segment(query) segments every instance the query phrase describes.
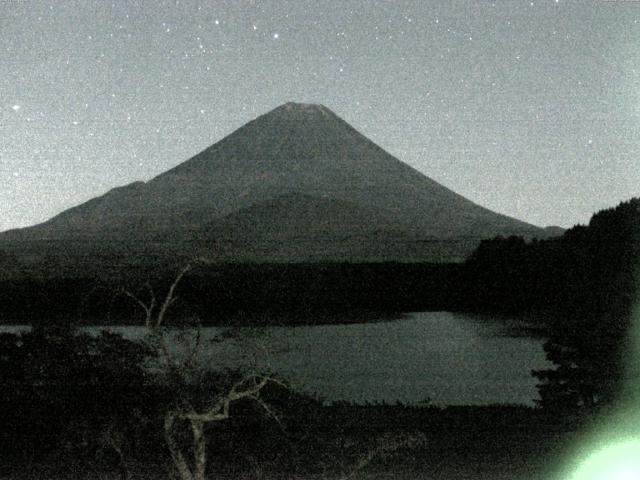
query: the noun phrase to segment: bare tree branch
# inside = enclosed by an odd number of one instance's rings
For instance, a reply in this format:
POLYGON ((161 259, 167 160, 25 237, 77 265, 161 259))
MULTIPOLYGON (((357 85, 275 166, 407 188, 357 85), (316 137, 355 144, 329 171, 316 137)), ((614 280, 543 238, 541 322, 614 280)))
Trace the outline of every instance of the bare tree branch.
POLYGON ((154 306, 155 308, 155 296, 152 296, 151 300, 148 305, 144 302, 137 296, 128 290, 123 288, 122 287, 121 292, 132 299, 144 310, 145 314, 145 326, 150 328, 154 306))
POLYGON ((202 345, 201 340, 202 340, 201 329, 196 327, 196 335, 195 344, 191 351, 191 352, 185 363, 186 368, 190 369, 194 369, 195 367, 197 356, 200 351, 202 345))
POLYGON ((168 309, 177 299, 174 295, 175 290, 177 286, 186 273, 192 268, 189 264, 182 269, 173 282, 170 287, 158 314, 155 320, 155 324, 153 326, 156 328, 161 326, 164 320, 164 318, 168 309))
POLYGON ((175 438, 173 433, 175 421, 178 417, 175 411, 170 411, 165 414, 164 427, 164 436, 174 464, 182 480, 194 480, 194 477, 182 453, 182 451, 175 438))
POLYGON ((191 409, 184 411, 175 411, 165 422, 165 435, 176 466, 179 472, 189 472, 184 474, 180 473, 182 480, 201 480, 205 479, 206 455, 206 440, 204 436, 204 424, 227 420, 230 416, 230 407, 232 403, 244 399, 250 399, 256 401, 282 427, 281 419, 259 395, 262 389, 272 380, 271 376, 246 375, 231 386, 225 395, 218 397, 212 406, 202 413, 191 409), (173 436, 173 424, 177 418, 189 421, 191 426, 194 456, 193 471, 189 467, 173 436))
POLYGON ((250 398, 257 402, 278 425, 283 432, 287 432, 285 426, 281 418, 263 399, 257 395, 250 398))
MULTIPOLYGON (((230 417, 231 404, 244 399, 256 401, 284 430, 281 419, 277 414, 260 396, 262 389, 271 382, 284 386, 286 385, 269 375, 257 375, 253 373, 244 376, 231 385, 225 393, 216 397, 209 406, 203 409, 192 406, 187 398, 182 398, 177 402, 179 406, 165 414, 164 425, 164 437, 175 467, 181 480, 204 480, 207 460, 204 428, 207 423, 223 421, 230 417), (175 436, 176 423, 180 420, 188 422, 191 428, 192 439, 193 464, 189 464, 175 436)), ((147 288, 150 293, 150 300, 145 302, 124 288, 123 293, 133 299, 146 312, 145 325, 161 350, 170 373, 185 387, 184 391, 188 391, 187 385, 194 380, 190 376, 195 370, 195 364, 201 345, 201 329, 196 330, 195 346, 189 355, 180 363, 174 360, 162 329, 168 309, 175 303, 178 297, 174 294, 180 282, 191 267, 188 265, 180 271, 169 288, 159 308, 153 288, 147 282, 147 288)))

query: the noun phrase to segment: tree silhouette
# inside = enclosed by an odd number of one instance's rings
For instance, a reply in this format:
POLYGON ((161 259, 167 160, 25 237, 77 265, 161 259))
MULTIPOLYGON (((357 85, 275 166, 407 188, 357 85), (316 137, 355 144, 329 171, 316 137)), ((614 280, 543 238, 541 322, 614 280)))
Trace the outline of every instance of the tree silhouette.
POLYGON ((556 365, 555 369, 532 372, 540 380, 539 389, 542 406, 555 409, 589 410, 612 401, 619 390, 624 368, 624 351, 630 326, 631 312, 638 286, 640 262, 640 199, 636 198, 615 207, 595 213, 588 226, 576 226, 555 239, 527 242, 518 238, 498 238, 483 242, 466 263, 464 288, 469 307, 522 313, 530 310, 551 312, 545 325, 549 338, 545 345, 546 357, 556 365))

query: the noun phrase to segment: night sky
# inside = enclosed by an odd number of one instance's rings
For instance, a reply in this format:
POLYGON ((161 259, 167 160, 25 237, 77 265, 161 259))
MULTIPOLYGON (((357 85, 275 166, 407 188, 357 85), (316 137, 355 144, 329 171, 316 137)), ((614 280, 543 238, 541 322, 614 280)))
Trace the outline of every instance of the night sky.
POLYGON ((248 121, 287 101, 323 103, 383 148, 435 180, 483 206, 535 224, 569 226, 587 221, 593 212, 640 194, 640 2, 628 1, 387 1, 139 1, 0 1, 0 230, 33 224, 114 187, 138 180, 147 180, 194 155, 248 121))

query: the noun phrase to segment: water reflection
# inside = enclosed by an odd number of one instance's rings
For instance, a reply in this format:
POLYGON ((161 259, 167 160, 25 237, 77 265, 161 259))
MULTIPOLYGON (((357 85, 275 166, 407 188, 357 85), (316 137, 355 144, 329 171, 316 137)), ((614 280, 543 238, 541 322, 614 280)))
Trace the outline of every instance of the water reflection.
MULTIPOLYGON (((290 381, 293 386, 329 401, 348 400, 362 403, 397 402, 416 404, 429 400, 439 405, 511 403, 532 405, 537 396, 534 378, 529 374, 532 369, 549 368, 542 347, 543 340, 539 338, 506 335, 516 324, 495 318, 442 312, 408 313, 404 319, 363 324, 251 328, 228 331, 215 327, 201 328, 199 364, 212 368, 230 367, 252 364, 262 367, 268 366, 290 381)), ((173 352, 178 356, 189 354, 196 342, 194 332, 173 329, 167 333, 173 352)), ((145 327, 107 327, 112 331, 124 334, 127 338, 140 339, 146 335, 145 327)), ((101 328, 88 326, 88 331, 97 333, 101 328)))

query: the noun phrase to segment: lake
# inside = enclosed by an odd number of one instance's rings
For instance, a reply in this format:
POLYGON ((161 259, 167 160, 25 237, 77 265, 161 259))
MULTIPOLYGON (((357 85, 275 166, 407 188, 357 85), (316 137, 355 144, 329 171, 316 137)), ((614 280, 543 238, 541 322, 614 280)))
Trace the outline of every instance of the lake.
MULTIPOLYGON (((222 328, 208 327, 201 330, 201 364, 214 367, 233 366, 250 363, 269 367, 290 382, 294 388, 313 394, 328 402, 344 400, 361 403, 391 403, 420 404, 428 401, 436 405, 483 405, 501 403, 532 405, 538 396, 531 370, 550 367, 542 349, 543 339, 511 334, 515 321, 496 320, 491 317, 447 312, 419 312, 407 314, 401 319, 358 324, 282 327, 242 328, 234 330, 230 341, 211 341, 222 333, 222 328)), ((193 332, 174 332, 172 342, 176 350, 194 348, 193 332)), ((133 339, 142 337, 146 329, 139 327, 104 327, 133 339)), ((16 330, 22 327, 2 326, 0 330, 16 330)), ((88 331, 97 332, 99 327, 89 327, 88 331)))

